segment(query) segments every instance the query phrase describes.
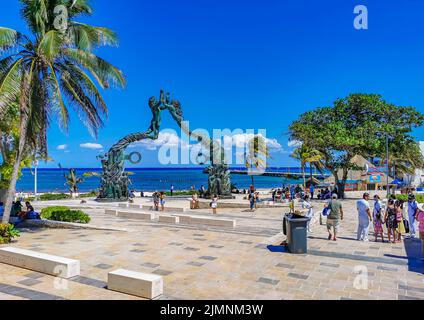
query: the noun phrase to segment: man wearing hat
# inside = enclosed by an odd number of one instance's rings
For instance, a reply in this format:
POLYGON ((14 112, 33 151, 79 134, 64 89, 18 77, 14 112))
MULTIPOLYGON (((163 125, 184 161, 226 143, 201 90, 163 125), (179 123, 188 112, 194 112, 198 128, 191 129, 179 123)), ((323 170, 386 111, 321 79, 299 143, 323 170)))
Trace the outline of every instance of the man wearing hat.
POLYGON ((415 199, 415 195, 411 194, 409 194, 408 199, 408 217, 410 234, 411 239, 416 237, 416 232, 417 222, 415 218, 418 208, 418 204, 416 200, 415 199))

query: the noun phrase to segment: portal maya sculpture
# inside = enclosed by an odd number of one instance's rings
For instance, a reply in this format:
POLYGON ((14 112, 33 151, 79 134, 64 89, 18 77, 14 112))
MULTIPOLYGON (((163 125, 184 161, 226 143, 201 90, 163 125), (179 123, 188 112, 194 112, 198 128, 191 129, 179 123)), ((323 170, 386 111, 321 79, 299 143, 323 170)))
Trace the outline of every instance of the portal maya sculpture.
POLYGON ((159 99, 151 97, 148 103, 152 113, 152 118, 149 129, 144 132, 136 133, 128 135, 113 145, 106 154, 98 157, 101 161, 102 165, 101 186, 98 201, 126 201, 129 197, 129 188, 130 180, 127 172, 125 172, 125 161, 129 161, 133 163, 138 163, 141 159, 141 154, 134 152, 126 155, 125 150, 131 144, 146 139, 156 140, 158 138, 161 122, 161 114, 163 110, 168 110, 173 118, 184 133, 199 141, 202 145, 210 151, 209 159, 210 165, 207 170, 209 175, 208 180, 208 192, 211 196, 215 194, 226 197, 231 196, 231 188, 230 171, 228 166, 225 161, 224 150, 220 144, 212 139, 190 131, 184 123, 181 105, 179 101, 170 99, 170 94, 161 90, 159 99))

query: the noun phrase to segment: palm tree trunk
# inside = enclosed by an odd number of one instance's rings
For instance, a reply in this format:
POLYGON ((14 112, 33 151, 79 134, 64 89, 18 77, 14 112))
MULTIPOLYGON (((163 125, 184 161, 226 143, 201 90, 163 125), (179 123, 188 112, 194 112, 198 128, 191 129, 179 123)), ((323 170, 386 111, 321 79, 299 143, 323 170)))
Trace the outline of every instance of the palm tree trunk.
POLYGON ((16 185, 18 178, 23 154, 24 150, 27 132, 27 122, 28 116, 23 116, 21 120, 19 144, 15 161, 13 168, 12 174, 9 187, 7 193, 5 205, 4 215, 3 216, 2 223, 8 223, 9 221, 12 205, 12 203, 15 197, 16 191, 16 185))
POLYGON ((303 182, 303 189, 305 193, 306 191, 306 179, 305 168, 305 164, 302 164, 302 168, 303 182))
POLYGON ((9 187, 7 193, 2 223, 9 223, 12 205, 16 192, 16 185, 18 178, 21 164, 25 148, 27 136, 28 121, 29 117, 29 112, 27 108, 28 104, 28 88, 29 82, 26 74, 25 76, 24 74, 22 82, 22 90, 19 103, 20 105, 20 132, 18 149, 16 155, 9 187))
POLYGON ((253 188, 254 186, 254 178, 252 174, 251 176, 251 181, 253 188))

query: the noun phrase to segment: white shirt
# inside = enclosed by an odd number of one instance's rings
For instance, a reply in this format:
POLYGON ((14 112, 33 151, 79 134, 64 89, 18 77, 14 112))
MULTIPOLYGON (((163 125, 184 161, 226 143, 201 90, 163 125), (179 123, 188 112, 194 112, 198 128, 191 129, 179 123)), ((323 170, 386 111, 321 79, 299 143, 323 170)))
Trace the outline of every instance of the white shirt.
POLYGON ((370 204, 364 199, 360 199, 362 200, 357 201, 357 206, 358 214, 360 218, 367 218, 368 216, 367 209, 370 209, 370 204))
POLYGON ((307 215, 308 217, 312 217, 314 213, 313 210, 312 206, 309 202, 305 201, 302 201, 302 209, 307 209, 308 211, 307 215))

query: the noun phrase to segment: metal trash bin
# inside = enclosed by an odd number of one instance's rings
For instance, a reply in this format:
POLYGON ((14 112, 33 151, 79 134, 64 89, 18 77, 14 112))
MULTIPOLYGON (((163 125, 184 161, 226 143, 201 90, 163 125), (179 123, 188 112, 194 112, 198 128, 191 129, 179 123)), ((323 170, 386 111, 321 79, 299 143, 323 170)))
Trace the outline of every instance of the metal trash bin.
POLYGON ((307 253, 307 223, 309 222, 310 218, 293 214, 289 214, 284 216, 283 229, 284 233, 287 237, 287 247, 290 253, 297 254, 303 254, 307 253))

